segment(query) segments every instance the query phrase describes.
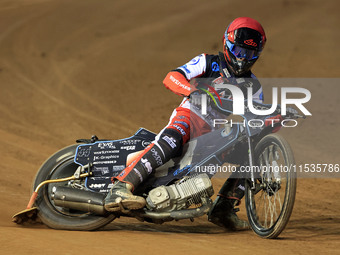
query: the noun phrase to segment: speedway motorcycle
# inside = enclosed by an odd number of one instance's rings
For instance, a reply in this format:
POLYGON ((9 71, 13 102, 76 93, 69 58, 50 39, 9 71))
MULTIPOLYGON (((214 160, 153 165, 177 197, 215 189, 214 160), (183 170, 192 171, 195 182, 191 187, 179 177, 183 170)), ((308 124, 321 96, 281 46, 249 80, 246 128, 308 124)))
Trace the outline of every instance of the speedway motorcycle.
MULTIPOLYGON (((262 125, 268 121, 268 116, 256 116, 246 108, 243 117, 244 121, 233 125, 225 123, 215 130, 204 135, 192 139, 185 146, 181 155, 155 170, 149 178, 135 190, 134 194, 145 197, 147 203, 144 209, 128 211, 122 205, 120 212, 107 212, 104 208, 104 198, 112 186, 111 178, 118 175, 138 152, 142 150, 155 139, 155 134, 141 127, 132 137, 118 140, 99 140, 95 135, 90 139, 79 139, 77 143, 62 149, 54 154, 44 162, 37 173, 33 186, 33 194, 25 210, 13 216, 13 221, 19 224, 37 217, 47 226, 55 229, 78 230, 96 230, 108 224, 118 217, 133 217, 139 220, 158 224, 173 220, 192 219, 208 214, 212 206, 211 196, 214 192, 211 180, 216 171, 210 166, 225 166, 232 153, 242 147, 247 171, 241 174, 245 180, 245 201, 247 216, 251 229, 259 236, 265 238, 276 238, 284 229, 292 213, 295 197, 297 181, 296 174, 291 168, 295 163, 292 150, 286 140, 274 132, 282 123, 271 121, 271 125, 262 125), (260 123, 250 125, 248 121, 255 119, 260 123)), ((233 109, 232 100, 222 99, 220 104, 214 107, 222 113, 231 114, 233 109)), ((295 111, 290 111, 283 118, 296 119, 302 116, 295 111)), ((269 110, 270 105, 254 103, 256 107, 269 110)), ((272 115, 280 115, 279 108, 272 115)))

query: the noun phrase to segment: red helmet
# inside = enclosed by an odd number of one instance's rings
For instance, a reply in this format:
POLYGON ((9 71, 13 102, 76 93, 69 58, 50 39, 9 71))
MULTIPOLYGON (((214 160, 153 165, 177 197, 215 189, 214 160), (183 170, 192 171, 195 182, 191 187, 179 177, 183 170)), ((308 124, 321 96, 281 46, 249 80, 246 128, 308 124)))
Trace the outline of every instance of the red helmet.
POLYGON ((223 42, 224 46, 223 50, 225 59, 228 65, 232 70, 236 76, 242 75, 249 71, 258 58, 265 45, 266 39, 265 33, 260 23, 252 18, 246 17, 239 17, 229 24, 227 28, 223 37, 223 42))

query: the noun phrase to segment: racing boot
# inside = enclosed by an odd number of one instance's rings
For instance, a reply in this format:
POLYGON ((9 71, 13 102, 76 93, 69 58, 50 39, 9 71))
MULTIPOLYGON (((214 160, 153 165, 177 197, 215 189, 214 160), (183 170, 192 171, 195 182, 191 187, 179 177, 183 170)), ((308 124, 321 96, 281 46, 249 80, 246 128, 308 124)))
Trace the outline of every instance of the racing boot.
POLYGON ((239 219, 236 213, 239 209, 234 207, 239 203, 239 201, 235 199, 231 199, 219 196, 214 202, 213 204, 213 208, 211 210, 208 215, 208 220, 213 223, 221 227, 225 228, 229 230, 236 231, 245 230, 249 229, 249 225, 246 221, 239 219))
POLYGON ((124 169, 118 176, 113 178, 113 186, 104 201, 105 210, 114 212, 128 210, 137 210, 142 208, 145 206, 146 202, 143 197, 137 196, 132 193, 144 180, 146 180, 153 170, 167 162, 171 158, 177 154, 181 144, 181 140, 176 138, 181 138, 177 131, 169 130, 165 130, 158 140, 152 143, 148 146, 133 160, 131 164, 124 169))
POLYGON ((131 184, 116 180, 113 184, 113 186, 104 201, 105 206, 104 206, 107 211, 115 212, 116 211, 121 211, 122 207, 126 210, 135 210, 143 208, 146 204, 146 200, 142 197, 133 195, 131 191, 132 191, 133 186, 131 184))
POLYGON ((239 208, 234 208, 240 204, 241 199, 244 195, 244 179, 233 179, 229 178, 224 184, 219 192, 218 196, 214 202, 212 207, 208 214, 208 220, 213 223, 221 227, 234 231, 246 230, 250 228, 248 222, 243 220, 239 219, 236 213, 239 211, 239 208))

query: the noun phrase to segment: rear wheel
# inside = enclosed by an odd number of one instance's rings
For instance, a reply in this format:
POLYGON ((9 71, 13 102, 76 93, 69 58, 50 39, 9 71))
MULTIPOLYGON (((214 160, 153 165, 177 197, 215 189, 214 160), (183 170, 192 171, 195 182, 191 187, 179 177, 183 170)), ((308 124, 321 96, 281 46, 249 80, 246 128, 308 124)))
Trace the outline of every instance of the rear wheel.
MULTIPOLYGON (((39 210, 38 215, 42 222, 48 226, 55 229, 76 230, 94 230, 104 226, 116 218, 113 214, 108 214, 104 216, 99 216, 88 213, 63 208, 55 205, 51 197, 53 188, 60 185, 68 185, 71 183, 65 182, 53 183, 45 185, 40 189, 35 205, 39 210)), ((58 179, 72 176, 76 170, 78 166, 73 160, 74 158, 76 149, 78 145, 75 144, 65 148, 52 155, 40 168, 36 176, 33 188, 35 189, 41 182, 51 179, 58 179)), ((81 185, 81 183, 76 183, 76 185, 81 185)))
POLYGON ((248 219, 252 229, 256 234, 264 238, 276 238, 284 229, 288 222, 293 209, 295 198, 297 181, 294 166, 295 163, 293 153, 288 143, 280 136, 276 134, 271 134, 266 136, 256 145, 255 152, 255 166, 259 166, 255 174, 256 180, 255 189, 252 189, 250 180, 246 181, 246 192, 245 197, 248 219))

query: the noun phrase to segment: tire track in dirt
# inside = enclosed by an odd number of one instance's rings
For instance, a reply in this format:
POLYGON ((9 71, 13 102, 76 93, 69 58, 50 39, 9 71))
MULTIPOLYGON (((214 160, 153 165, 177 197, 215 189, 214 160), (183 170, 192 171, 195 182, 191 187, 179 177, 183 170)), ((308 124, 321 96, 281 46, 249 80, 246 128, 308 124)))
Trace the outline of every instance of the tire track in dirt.
MULTIPOLYGON (((85 97, 81 91, 74 88, 72 83, 66 79, 67 76, 62 75, 62 73, 55 63, 49 63, 49 68, 47 69, 45 74, 42 78, 46 77, 45 79, 35 80, 28 75, 25 75, 20 69, 24 66, 29 66, 32 73, 39 72, 41 67, 37 66, 33 68, 34 64, 29 64, 33 61, 28 57, 26 62, 24 58, 20 58, 20 65, 22 66, 14 65, 11 63, 3 63, 2 65, 4 69, 12 71, 13 78, 17 78, 17 84, 20 84, 19 90, 23 89, 27 91, 31 90, 35 93, 40 93, 42 97, 49 99, 53 103, 59 105, 64 111, 72 111, 77 115, 86 120, 88 119, 90 114, 92 120, 103 124, 102 125, 116 129, 123 133, 127 131, 119 125, 96 117, 95 111, 103 112, 110 115, 110 111, 95 105, 91 101, 90 97, 85 97), (53 93, 53 86, 46 86, 46 84, 50 84, 54 81, 58 81, 68 86, 68 88, 76 97, 90 105, 89 109, 93 108, 93 114, 85 112, 64 101, 63 98, 53 93), (95 109, 99 107, 99 111, 95 109)), ((0 39, 0 43, 10 37, 12 33, 16 32, 18 35, 18 30, 22 29, 22 26, 32 27, 32 32, 34 36, 35 23, 44 23, 44 21, 49 15, 48 10, 46 14, 35 15, 31 17, 20 20, 14 24, 4 33, 2 35, 0 39)), ((27 37, 27 44, 20 47, 28 48, 32 45, 36 45, 38 43, 34 39, 34 37, 31 38, 27 37)), ((26 34, 31 34, 31 30, 24 30, 26 34)), ((129 125, 126 122, 125 128, 129 125)), ((10 47, 15 48, 15 44, 10 47)), ((117 119, 123 122, 123 119, 117 119)), ((11 60, 19 59, 18 57, 11 60)), ((19 117, 17 121, 21 121, 19 117)))

